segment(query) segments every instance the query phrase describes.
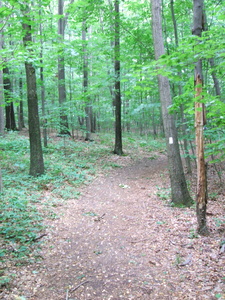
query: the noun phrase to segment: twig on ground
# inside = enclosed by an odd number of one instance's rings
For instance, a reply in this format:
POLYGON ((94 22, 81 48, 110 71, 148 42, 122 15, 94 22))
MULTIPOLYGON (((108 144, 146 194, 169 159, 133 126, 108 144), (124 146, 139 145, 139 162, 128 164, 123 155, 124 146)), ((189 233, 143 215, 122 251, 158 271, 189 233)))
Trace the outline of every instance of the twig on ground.
POLYGON ((39 236, 35 238, 29 239, 26 240, 26 242, 32 241, 35 242, 45 236, 48 236, 46 235, 48 234, 44 233, 39 236))
POLYGON ((69 292, 67 288, 66 293, 66 299, 64 300, 68 300, 68 296, 69 292))
POLYGON ((79 284, 75 287, 69 290, 70 293, 74 292, 76 290, 81 286, 89 282, 89 280, 85 280, 87 281, 84 281, 79 284))
POLYGON ((96 220, 96 222, 101 220, 101 218, 102 220, 105 215, 105 213, 101 214, 103 215, 97 217, 97 218, 94 219, 95 222, 96 220))
POLYGON ((145 238, 145 239, 134 241, 130 241, 130 243, 136 243, 143 242, 149 240, 149 238, 145 238))
POLYGON ((192 254, 189 254, 184 262, 179 264, 179 266, 185 266, 191 263, 192 261, 192 254))

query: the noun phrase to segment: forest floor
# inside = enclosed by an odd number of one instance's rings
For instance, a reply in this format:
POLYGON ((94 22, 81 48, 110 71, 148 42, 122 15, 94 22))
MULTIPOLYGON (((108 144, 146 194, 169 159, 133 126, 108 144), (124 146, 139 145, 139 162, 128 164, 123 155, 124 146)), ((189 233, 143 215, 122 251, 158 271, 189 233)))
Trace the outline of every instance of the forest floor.
MULTIPOLYGON (((36 263, 19 267, 11 266, 11 273, 14 269, 17 276, 13 285, 8 289, 3 290, 0 299, 21 300, 27 299, 34 300, 93 300, 146 299, 160 300, 169 299, 173 300, 180 299, 225 299, 225 249, 221 243, 225 238, 225 228, 223 220, 224 214, 224 193, 219 194, 216 200, 210 199, 208 206, 207 220, 210 231, 210 235, 206 237, 198 236, 196 232, 196 218, 194 206, 190 208, 176 208, 169 205, 168 187, 169 183, 166 155, 158 153, 153 157, 143 157, 134 162, 127 157, 112 157, 120 167, 105 173, 100 173, 89 185, 81 187, 81 195, 79 199, 69 200, 53 208, 59 217, 54 220, 47 220, 47 227, 43 241, 41 253, 42 259, 36 263)), ((46 190, 43 201, 51 200, 51 190, 46 190)), ((212 188, 214 183, 212 175, 209 179, 212 188)))

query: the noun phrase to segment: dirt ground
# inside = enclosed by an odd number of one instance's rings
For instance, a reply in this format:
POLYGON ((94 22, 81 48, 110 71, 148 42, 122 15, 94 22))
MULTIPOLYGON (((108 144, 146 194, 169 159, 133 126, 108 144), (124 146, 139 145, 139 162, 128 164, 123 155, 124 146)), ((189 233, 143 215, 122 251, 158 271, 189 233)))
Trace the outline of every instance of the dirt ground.
MULTIPOLYGON (((68 201, 62 206, 54 207, 59 218, 47 222, 52 226, 47 230, 42 250, 43 259, 39 263, 21 267, 19 276, 11 290, 3 292, 1 299, 19 300, 100 300, 139 299, 144 300, 151 299, 155 300, 198 299, 225 299, 225 252, 220 243, 224 238, 224 225, 218 225, 218 221, 224 214, 224 194, 219 201, 209 201, 207 218, 211 236, 203 237, 195 235, 196 219, 194 207, 190 208, 174 208, 169 205, 167 200, 158 196, 163 189, 169 186, 166 157, 161 153, 154 159, 144 158, 132 164, 123 162, 127 158, 119 157, 117 163, 121 163, 124 167, 115 169, 108 174, 101 174, 89 185, 82 188, 80 198, 68 201)), ((45 193, 46 200, 51 197, 50 191, 45 193)))

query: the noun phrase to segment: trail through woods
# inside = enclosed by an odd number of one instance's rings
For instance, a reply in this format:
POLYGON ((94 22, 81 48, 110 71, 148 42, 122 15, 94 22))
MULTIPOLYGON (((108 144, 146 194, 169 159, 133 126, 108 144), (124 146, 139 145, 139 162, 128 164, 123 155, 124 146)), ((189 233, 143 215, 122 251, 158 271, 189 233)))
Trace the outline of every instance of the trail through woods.
MULTIPOLYGON (((151 299, 156 300, 172 299, 225 299, 224 295, 224 259, 225 255, 220 246, 220 242, 224 237, 224 228, 217 227, 215 219, 224 214, 223 202, 215 201, 210 202, 208 212, 208 222, 211 232, 209 237, 197 237, 194 231, 196 227, 195 208, 173 208, 168 205, 168 201, 156 195, 165 192, 169 184, 166 166, 166 157, 161 153, 155 159, 143 158, 132 165, 128 165, 114 170, 107 174, 101 174, 89 185, 81 189, 81 198, 67 201, 63 204, 54 208, 59 218, 47 221, 51 227, 47 229, 47 235, 43 238, 42 259, 39 263, 20 267, 15 284, 9 291, 3 291, 3 299, 58 300, 86 300, 151 299)), ((51 198, 51 192, 46 190, 45 201, 51 198)), ((126 159, 122 157, 117 160, 126 159)))

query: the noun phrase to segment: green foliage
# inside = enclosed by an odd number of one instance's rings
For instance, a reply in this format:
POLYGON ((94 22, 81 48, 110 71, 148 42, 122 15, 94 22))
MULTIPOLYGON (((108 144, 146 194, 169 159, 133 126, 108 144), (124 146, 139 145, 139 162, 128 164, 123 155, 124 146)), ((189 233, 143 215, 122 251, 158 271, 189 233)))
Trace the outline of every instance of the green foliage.
POLYGON ((157 187, 158 190, 156 194, 159 198, 163 200, 167 200, 167 202, 170 198, 171 200, 171 189, 169 188, 165 188, 157 187))
POLYGON ((191 228, 189 234, 189 238, 192 239, 200 237, 199 236, 196 231, 195 229, 191 228))

